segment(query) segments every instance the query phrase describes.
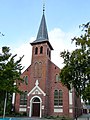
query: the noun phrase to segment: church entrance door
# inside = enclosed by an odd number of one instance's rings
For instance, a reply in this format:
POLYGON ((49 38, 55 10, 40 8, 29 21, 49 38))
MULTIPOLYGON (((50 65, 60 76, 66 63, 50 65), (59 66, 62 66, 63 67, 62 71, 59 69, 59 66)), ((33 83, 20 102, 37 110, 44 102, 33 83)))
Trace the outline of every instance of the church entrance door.
POLYGON ((39 98, 34 98, 32 104, 32 116, 37 117, 41 116, 40 115, 40 102, 39 98))

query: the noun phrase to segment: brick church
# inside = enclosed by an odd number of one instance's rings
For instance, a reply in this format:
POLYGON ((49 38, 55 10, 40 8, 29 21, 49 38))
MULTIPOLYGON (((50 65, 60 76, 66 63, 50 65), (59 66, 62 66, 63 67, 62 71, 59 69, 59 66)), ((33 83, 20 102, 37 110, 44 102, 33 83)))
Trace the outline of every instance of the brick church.
POLYGON ((59 67, 54 64, 51 60, 51 52, 53 49, 53 48, 49 40, 48 34, 47 27, 46 23, 44 9, 40 25, 36 39, 36 40, 31 43, 30 43, 32 47, 32 55, 31 64, 21 75, 21 76, 24 80, 23 82, 19 82, 19 89, 25 93, 23 94, 17 94, 13 93, 13 99, 12 101, 16 112, 25 113, 30 117, 40 117, 40 118, 44 116, 63 116, 74 117, 79 115, 81 111, 81 104, 80 99, 76 97, 74 89, 73 89, 70 91, 64 86, 62 84, 59 77, 60 69, 59 67))

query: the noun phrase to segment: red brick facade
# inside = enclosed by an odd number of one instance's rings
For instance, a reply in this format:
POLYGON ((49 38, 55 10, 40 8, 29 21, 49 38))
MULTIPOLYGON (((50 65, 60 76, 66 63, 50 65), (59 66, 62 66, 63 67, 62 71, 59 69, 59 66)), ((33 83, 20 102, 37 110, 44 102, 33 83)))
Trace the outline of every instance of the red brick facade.
POLYGON ((18 112, 26 112, 29 117, 36 116, 40 117, 45 116, 62 116, 75 117, 75 114, 79 115, 77 114, 79 113, 80 115, 80 110, 76 113, 76 104, 81 107, 80 99, 76 99, 78 98, 75 96, 74 90, 71 91, 73 92, 69 92, 67 88, 64 86, 62 84, 60 80, 57 81, 56 75, 59 75, 60 71, 60 68, 54 64, 51 60, 51 51, 52 49, 50 43, 46 41, 47 42, 43 42, 42 40, 42 42, 34 44, 30 44, 32 45, 32 56, 31 65, 22 73, 21 77, 27 76, 28 80, 27 79, 28 83, 26 85, 25 82, 18 83, 20 84, 19 89, 23 91, 27 91, 27 95, 26 100, 27 104, 20 105, 20 94, 16 94, 15 99, 15 111, 18 112), (64 103, 60 106, 54 105, 54 91, 56 90, 62 90, 63 95, 62 96, 63 100, 62 102, 64 103))

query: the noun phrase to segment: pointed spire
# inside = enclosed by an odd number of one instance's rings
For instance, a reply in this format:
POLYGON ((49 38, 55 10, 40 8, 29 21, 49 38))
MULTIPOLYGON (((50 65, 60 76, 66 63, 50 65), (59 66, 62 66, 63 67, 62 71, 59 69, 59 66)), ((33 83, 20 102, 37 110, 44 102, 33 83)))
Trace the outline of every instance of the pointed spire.
POLYGON ((36 40, 46 40, 47 39, 48 41, 48 35, 46 23, 45 19, 44 10, 43 8, 43 14, 41 22, 37 36, 36 40))
POLYGON ((36 40, 48 40, 48 33, 46 23, 44 12, 45 10, 45 1, 43 0, 43 13, 40 25, 39 29, 36 40))
POLYGON ((43 13, 40 25, 37 36, 36 40, 31 43, 31 45, 37 44, 38 43, 47 42, 49 45, 52 51, 53 49, 53 48, 50 43, 49 41, 47 28, 46 23, 44 12, 45 12, 45 2, 43 0, 43 13))
POLYGON ((48 33, 46 23, 44 12, 45 12, 45 2, 43 0, 43 13, 40 25, 37 36, 36 41, 35 39, 34 43, 38 42, 47 41, 49 40, 48 35, 48 33))

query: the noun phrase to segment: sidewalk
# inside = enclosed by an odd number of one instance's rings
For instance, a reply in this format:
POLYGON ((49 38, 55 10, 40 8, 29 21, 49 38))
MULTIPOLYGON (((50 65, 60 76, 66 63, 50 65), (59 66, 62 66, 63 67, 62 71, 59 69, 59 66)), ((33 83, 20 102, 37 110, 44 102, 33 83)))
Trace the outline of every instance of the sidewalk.
POLYGON ((0 117, 0 120, 54 120, 52 119, 40 118, 35 117, 31 118, 27 117, 10 117, 12 118, 7 118, 1 119, 0 117))
POLYGON ((90 120, 90 114, 83 114, 82 116, 78 117, 78 119, 76 120, 90 120))

